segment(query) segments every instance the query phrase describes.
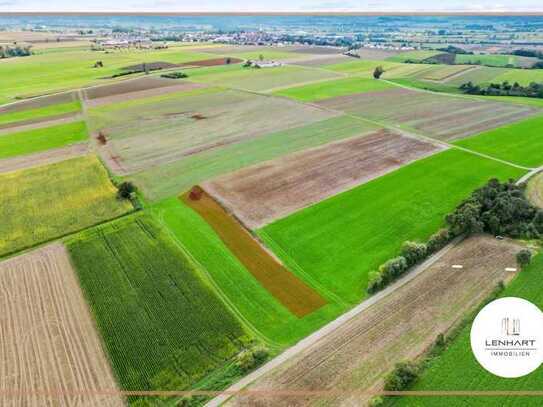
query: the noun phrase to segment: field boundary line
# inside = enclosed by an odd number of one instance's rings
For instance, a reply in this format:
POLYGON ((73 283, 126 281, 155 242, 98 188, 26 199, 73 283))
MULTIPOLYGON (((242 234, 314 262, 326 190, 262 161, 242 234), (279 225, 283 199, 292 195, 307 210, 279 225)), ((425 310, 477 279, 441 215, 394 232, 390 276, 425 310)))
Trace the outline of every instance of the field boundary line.
POLYGON ((516 183, 518 185, 522 183, 527 181, 534 176, 543 171, 543 166, 541 166, 531 170, 531 171, 527 173, 517 180, 516 183))
POLYGON ((267 363, 243 378, 217 397, 206 403, 206 407, 218 407, 227 401, 227 400, 241 391, 250 384, 292 358, 314 345, 324 337, 333 332, 340 326, 348 322, 353 318, 393 292, 411 281, 440 259, 450 250, 463 240, 464 236, 459 236, 438 252, 433 255, 420 264, 414 267, 411 271, 394 282, 383 290, 371 296, 353 308, 297 343, 267 363))
POLYGON ((221 299, 228 309, 230 309, 244 327, 257 338, 274 349, 283 349, 284 346, 272 340, 256 328, 251 322, 247 320, 226 294, 219 286, 209 272, 206 267, 201 264, 171 230, 165 223, 163 215, 164 210, 160 210, 152 209, 152 212, 155 214, 158 221, 167 231, 170 236, 183 253, 192 261, 198 270, 210 284, 213 290, 217 295, 221 299))
POLYGON ((288 260, 288 262, 281 260, 283 264, 288 265, 287 269, 292 268, 296 269, 299 274, 317 290, 326 294, 330 298, 340 305, 347 307, 351 306, 340 298, 340 297, 323 287, 296 262, 264 229, 259 229, 257 234, 264 244, 269 247, 272 253, 276 253, 279 252, 284 259, 288 260))

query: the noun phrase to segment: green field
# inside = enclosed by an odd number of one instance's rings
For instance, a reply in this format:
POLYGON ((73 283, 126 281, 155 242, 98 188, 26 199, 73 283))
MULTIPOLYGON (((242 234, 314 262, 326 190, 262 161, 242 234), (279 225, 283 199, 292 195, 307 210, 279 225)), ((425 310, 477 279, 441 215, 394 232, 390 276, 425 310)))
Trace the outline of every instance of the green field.
POLYGON ((0 256, 73 232, 121 215, 129 211, 133 206, 127 202, 116 199, 116 189, 109 181, 107 172, 95 156, 86 156, 44 166, 0 174, 0 206, 2 210, 2 221, 0 225, 0 256))
POLYGON ((228 249, 210 226, 198 214, 174 197, 160 202, 152 206, 152 210, 161 223, 170 229, 179 244, 188 252, 210 279, 216 288, 246 324, 249 331, 273 349, 281 349, 301 339, 336 317, 346 310, 346 306, 332 298, 328 298, 329 303, 317 311, 299 319, 271 295, 238 260, 228 249))
POLYGON ((86 126, 84 122, 76 122, 66 124, 7 134, 0 134, 0 159, 21 155, 29 154, 56 148, 84 141, 88 139, 88 134, 86 126))
POLYGON ((543 165, 543 138, 541 130, 543 127, 543 116, 538 116, 492 130, 487 131, 471 137, 455 142, 457 145, 504 160, 528 167, 537 167, 543 165))
POLYGON ((351 304, 355 304, 365 297, 368 274, 386 260, 398 254, 401 244, 406 240, 425 240, 443 224, 444 216, 474 189, 494 177, 502 179, 519 177, 526 172, 458 150, 449 150, 418 161, 386 175, 300 211, 264 227, 257 233, 293 271, 309 276, 317 284, 351 304))
POLYGON ((352 61, 336 64, 329 65, 324 68, 327 70, 331 70, 336 72, 352 74, 360 74, 368 77, 368 78, 372 77, 373 71, 377 66, 381 66, 386 71, 390 69, 397 68, 402 66, 402 64, 387 61, 365 60, 356 60, 352 61))
POLYGON ((307 68, 296 66, 281 66, 276 67, 257 69, 253 68, 231 69, 225 69, 203 75, 193 75, 188 71, 189 77, 188 79, 195 82, 208 83, 216 85, 253 91, 262 91, 271 90, 275 88, 286 87, 307 82, 337 78, 341 76, 334 72, 318 69, 307 68))
POLYGON ((95 317, 115 372, 122 388, 128 390, 182 390, 194 385, 212 371, 224 365, 243 348, 248 338, 245 332, 234 316, 228 311, 186 256, 170 237, 169 233, 150 216, 136 215, 82 232, 68 240, 68 247, 83 289, 95 317))
MULTIPOLYGON (((543 369, 539 368, 534 372, 524 377, 513 379, 501 378, 493 375, 482 368, 473 356, 470 345, 470 334, 471 324, 467 324, 444 353, 432 361, 422 376, 411 390, 422 391, 440 391, 455 390, 460 391, 527 390, 542 391, 543 369)), ((454 397, 404 397, 394 400, 385 405, 417 407, 428 406, 484 406, 491 405, 523 407, 528 406, 541 406, 541 397, 468 397, 456 396, 454 397)), ((540 276, 543 272, 543 253, 533 259, 531 265, 524 270, 509 284, 501 295, 503 297, 519 297, 532 302, 543 309, 543 280, 540 276)))
POLYGON ((486 54, 475 55, 464 54, 456 54, 455 63, 460 64, 474 64, 490 66, 497 67, 505 67, 509 65, 516 66, 517 64, 517 57, 513 55, 486 54))
POLYGON ((217 149, 210 150, 185 157, 177 161, 164 165, 156 166, 128 177, 140 187, 147 198, 153 201, 176 195, 205 180, 260 162, 273 159, 283 155, 335 141, 363 134, 376 129, 373 125, 348 116, 341 116, 314 122, 310 124, 268 134, 217 149))
POLYGON ((71 113, 79 112, 81 109, 81 104, 78 100, 73 102, 65 103, 30 109, 0 114, 0 125, 5 125, 20 122, 45 118, 53 118, 71 113))
POLYGON ((159 61, 174 63, 180 63, 213 58, 217 56, 188 50, 181 48, 172 48, 163 50, 138 50, 106 52, 88 50, 84 51, 73 50, 65 52, 49 53, 22 58, 12 58, 4 60, 0 63, 0 103, 4 103, 18 96, 28 96, 53 91, 65 90, 88 85, 109 82, 105 78, 122 71, 121 68, 139 63, 159 61), (102 61, 104 68, 93 68, 96 61, 102 61))
POLYGON ((353 77, 322 82, 303 86, 290 88, 276 92, 275 94, 306 102, 310 102, 346 95, 357 93, 361 93, 384 90, 394 86, 386 82, 373 79, 368 79, 353 77))
POLYGON ((415 79, 390 79, 389 81, 400 85, 419 89, 428 90, 436 92, 449 93, 454 93, 458 94, 462 92, 457 87, 448 85, 448 84, 434 82, 415 79))

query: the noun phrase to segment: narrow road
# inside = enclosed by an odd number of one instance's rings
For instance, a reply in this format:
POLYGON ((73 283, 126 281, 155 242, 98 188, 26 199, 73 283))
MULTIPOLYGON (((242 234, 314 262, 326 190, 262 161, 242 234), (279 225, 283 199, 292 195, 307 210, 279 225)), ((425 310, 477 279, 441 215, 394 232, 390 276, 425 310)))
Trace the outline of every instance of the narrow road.
POLYGON ((221 405, 240 391, 250 384, 271 371, 286 361, 307 349, 321 339, 334 331, 340 326, 347 323, 353 318, 402 286, 410 282, 419 275, 436 262, 461 241, 464 237, 458 237, 441 250, 428 258, 426 261, 415 267, 408 273, 383 290, 363 301, 355 307, 302 340, 239 381, 225 390, 226 394, 220 395, 209 401, 206 405, 208 407, 216 407, 221 405))

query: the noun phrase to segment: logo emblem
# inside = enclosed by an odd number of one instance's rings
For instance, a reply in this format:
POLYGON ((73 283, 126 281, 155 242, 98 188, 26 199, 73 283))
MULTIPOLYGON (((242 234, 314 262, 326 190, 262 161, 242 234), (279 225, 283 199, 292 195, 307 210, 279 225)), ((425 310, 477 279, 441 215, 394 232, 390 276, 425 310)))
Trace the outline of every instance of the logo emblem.
POLYGON ((489 372, 501 377, 512 378, 524 376, 537 369, 543 362, 543 313, 532 303, 524 299, 512 297, 506 297, 493 301, 484 307, 478 314, 473 323, 470 336, 471 346, 475 357, 481 366, 489 372))

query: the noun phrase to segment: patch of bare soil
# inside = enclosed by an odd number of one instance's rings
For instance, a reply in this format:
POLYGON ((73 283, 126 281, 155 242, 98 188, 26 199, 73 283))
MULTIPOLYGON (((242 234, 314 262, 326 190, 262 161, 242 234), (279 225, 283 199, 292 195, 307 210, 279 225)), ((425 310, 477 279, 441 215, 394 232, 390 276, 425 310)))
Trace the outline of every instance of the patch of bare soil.
POLYGON ((202 67, 217 66, 229 64, 237 64, 243 61, 242 59, 231 57, 220 57, 222 58, 217 58, 188 62, 179 64, 178 66, 183 67, 202 67))
POLYGON ((255 229, 295 211, 382 175, 418 158, 437 152, 439 147, 419 140, 398 135, 386 130, 381 130, 368 135, 364 135, 332 143, 282 157, 221 176, 204 184, 205 188, 226 207, 234 213, 247 227, 255 229))
POLYGON ((53 244, 35 251, 0 263, 0 306, 2 310, 0 321, 1 338, 0 354, 0 405, 5 406, 124 406, 123 399, 118 395, 101 395, 96 392, 114 392, 118 389, 86 303, 71 265, 65 248, 59 244, 53 244))
POLYGON ((299 318, 303 317, 317 310, 326 304, 326 300, 316 291, 288 270, 274 257, 232 216, 228 213, 205 191, 200 186, 194 186, 190 192, 183 195, 181 199, 189 206, 202 216, 217 233, 220 238, 237 258, 266 290, 267 290, 291 312, 299 318))
POLYGON ((133 80, 129 80, 113 84, 90 88, 83 90, 87 107, 93 107, 117 102, 163 95, 168 93, 188 91, 194 89, 206 87, 206 85, 163 78, 148 77, 146 78, 140 78, 133 80))
POLYGON ((33 154, 21 156, 0 160, 0 173, 13 171, 50 164, 66 160, 67 159, 82 156, 88 153, 89 148, 87 143, 81 143, 50 150, 33 154))
POLYGON ((512 241, 500 241, 488 236, 477 236, 468 239, 449 250, 435 263, 415 278, 346 322, 340 327, 294 358, 284 363, 261 379, 249 386, 247 390, 265 390, 320 391, 324 390, 345 391, 345 395, 335 394, 324 400, 311 395, 279 396, 239 396, 229 404, 248 406, 304 406, 319 402, 334 405, 366 405, 368 398, 354 397, 348 390, 382 390, 384 376, 400 361, 413 359, 420 355, 434 343, 438 334, 448 332, 450 328, 488 296, 499 282, 512 277, 512 273, 504 271, 506 267, 517 267, 515 256, 522 246, 512 241), (454 264, 463 265, 462 269, 451 268, 454 264))

